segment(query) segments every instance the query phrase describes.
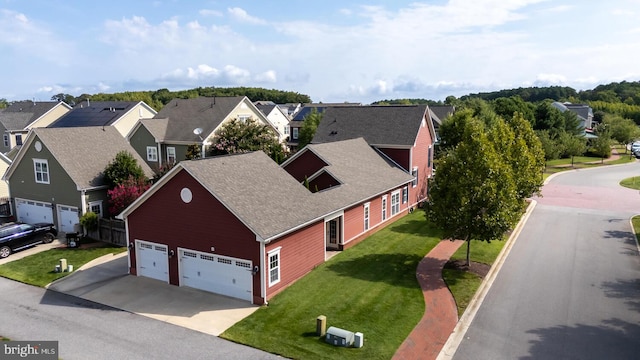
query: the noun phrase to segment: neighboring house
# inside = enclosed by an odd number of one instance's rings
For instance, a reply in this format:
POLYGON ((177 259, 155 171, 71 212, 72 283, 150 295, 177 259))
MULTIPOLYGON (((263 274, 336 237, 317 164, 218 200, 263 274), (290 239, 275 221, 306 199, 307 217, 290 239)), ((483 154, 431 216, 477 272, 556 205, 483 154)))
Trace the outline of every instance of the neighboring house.
POLYGON ((280 133, 266 117, 247 97, 241 96, 237 97, 201 97, 189 99, 173 99, 152 119, 143 119, 136 125, 127 139, 134 148, 145 160, 150 167, 156 170, 167 164, 173 164, 186 159, 189 146, 199 145, 202 150, 202 155, 206 153, 207 149, 211 144, 216 131, 224 124, 233 119, 246 120, 251 118, 262 124, 271 126, 280 138, 280 133))
POLYGON ((155 110, 145 103, 141 101, 92 101, 86 100, 74 106, 73 110, 50 125, 49 128, 85 127, 94 126, 102 127, 109 126, 116 128, 121 135, 125 138, 140 119, 150 118, 158 114, 155 110))
MULTIPOLYGON (((3 154, 0 153, 0 174, 4 175, 6 172, 12 161, 12 160, 3 154)), ((6 181, 0 181, 0 200, 9 197, 9 190, 8 185, 6 181)))
POLYGON ((135 152, 118 131, 113 127, 76 127, 72 128, 40 128, 32 129, 13 162, 9 167, 3 178, 9 184, 9 190, 17 220, 29 223, 46 222, 54 223, 61 232, 73 232, 80 216, 88 211, 93 211, 102 217, 109 216, 107 200, 107 187, 103 181, 103 171, 121 150, 125 150, 133 154, 148 177, 153 176, 153 172, 135 152))
POLYGON ((551 105, 562 112, 570 111, 576 114, 580 123, 580 125, 584 130, 589 131, 593 129, 593 112, 592 108, 588 105, 584 104, 572 104, 567 102, 565 103, 555 101, 551 105))
POLYGON ((445 119, 452 115, 455 111, 455 107, 450 105, 430 105, 429 108, 431 116, 432 122, 434 126, 435 133, 437 134, 437 138, 439 141, 439 129, 445 119))
POLYGON ((369 144, 392 160, 408 173, 412 174, 415 178, 409 189, 409 206, 414 206, 424 201, 427 195, 427 183, 433 172, 433 158, 436 135, 432 120, 432 113, 427 105, 408 105, 406 106, 371 106, 333 107, 327 108, 313 138, 312 143, 325 143, 363 137, 369 144))
POLYGON ((286 144, 288 140, 289 136, 289 126, 290 118, 279 106, 274 103, 269 104, 265 102, 258 102, 254 104, 266 117, 277 130, 278 130, 280 143, 286 144))
POLYGON ((260 304, 267 303, 269 299, 326 260, 330 251, 349 247, 408 211, 409 205, 402 197, 403 190, 414 178, 371 147, 362 138, 326 144, 309 145, 279 166, 261 151, 180 162, 138 199, 118 216, 126 221, 130 274, 157 279, 175 285, 193 287, 260 304), (318 189, 310 192, 299 180, 305 177, 318 189))
POLYGON ((306 104, 297 111, 293 115, 289 124, 291 137, 289 139, 288 145, 292 151, 296 151, 298 148, 299 140, 298 136, 306 117, 315 111, 316 112, 322 114, 328 107, 344 107, 361 106, 361 103, 312 103, 310 104, 306 104))
POLYGON ((6 108, 0 111, 0 133, 2 133, 2 142, 0 145, 0 152, 5 154, 17 146, 21 146, 30 129, 40 127, 46 127, 67 113, 71 110, 71 106, 63 102, 50 102, 21 101, 13 103, 6 108))

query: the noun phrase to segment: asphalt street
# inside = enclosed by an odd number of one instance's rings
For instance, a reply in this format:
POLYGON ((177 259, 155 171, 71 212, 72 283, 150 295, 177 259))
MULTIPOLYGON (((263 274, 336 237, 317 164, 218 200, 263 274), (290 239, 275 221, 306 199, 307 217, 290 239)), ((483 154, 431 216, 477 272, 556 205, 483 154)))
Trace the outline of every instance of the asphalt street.
POLYGON ((520 234, 509 255, 454 355, 454 359, 637 359, 640 352, 640 258, 630 222, 632 216, 640 213, 640 192, 618 186, 620 180, 633 176, 640 176, 640 162, 631 164, 563 173, 553 178, 543 189, 543 195, 520 234))
POLYGON ((64 294, 15 282, 0 277, 0 310, 2 317, 0 324, 0 335, 14 340, 29 341, 59 341, 59 356, 65 360, 80 359, 126 359, 130 360, 165 359, 279 359, 280 357, 209 335, 109 307, 64 294))

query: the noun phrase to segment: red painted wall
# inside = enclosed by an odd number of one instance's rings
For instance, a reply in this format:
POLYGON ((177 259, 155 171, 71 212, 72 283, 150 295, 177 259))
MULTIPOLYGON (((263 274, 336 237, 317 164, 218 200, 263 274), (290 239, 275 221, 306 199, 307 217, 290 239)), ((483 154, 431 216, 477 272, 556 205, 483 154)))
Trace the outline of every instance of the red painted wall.
MULTIPOLYGON (((251 260, 254 266, 260 264, 260 247, 254 234, 247 228, 214 197, 185 171, 183 169, 128 217, 129 240, 134 243, 135 239, 168 245, 170 250, 174 250, 175 255, 169 259, 169 278, 171 284, 179 285, 178 262, 178 247, 186 248, 212 254, 211 247, 215 247, 215 254, 251 260), (194 199, 189 203, 185 203, 181 200, 180 191, 185 187, 191 190, 194 199)), ((131 274, 136 275, 135 248, 131 249, 131 274)), ((253 295, 260 295, 260 280, 256 275, 253 285, 253 295)))
POLYGON ((408 171, 412 171, 413 167, 418 167, 418 183, 416 187, 410 186, 409 201, 410 205, 414 206, 418 203, 426 199, 427 192, 428 178, 432 171, 432 166, 428 166, 429 160, 429 146, 433 144, 432 138, 427 125, 425 121, 425 125, 420 127, 416 140, 416 144, 412 149, 412 164, 408 171))
POLYGON ((311 181, 309 181, 309 190, 313 192, 324 190, 331 187, 340 185, 340 183, 333 177, 324 171, 323 173, 318 176, 311 181))
POLYGON ((304 182, 305 176, 308 177, 312 175, 322 168, 327 165, 324 161, 319 158, 312 152, 307 150, 305 151, 295 159, 283 168, 296 179, 300 182, 304 182))
POLYGON ((409 149, 404 149, 382 148, 377 148, 382 152, 406 170, 410 170, 410 155, 411 153, 409 149))
POLYGON ((314 224, 310 225, 284 237, 274 242, 267 244, 265 248, 265 267, 264 272, 267 277, 266 288, 267 300, 271 298, 278 293, 306 274, 318 265, 325 261, 324 220, 320 220, 314 224), (281 278, 280 282, 270 287, 268 283, 268 252, 279 247, 280 247, 280 274, 281 278))

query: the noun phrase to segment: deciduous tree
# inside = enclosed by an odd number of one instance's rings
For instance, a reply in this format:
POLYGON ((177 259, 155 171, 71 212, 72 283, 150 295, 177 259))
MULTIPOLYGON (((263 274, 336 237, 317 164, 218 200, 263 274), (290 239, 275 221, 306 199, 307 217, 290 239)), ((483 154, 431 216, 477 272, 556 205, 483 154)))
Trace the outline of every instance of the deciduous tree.
POLYGON ((128 180, 130 176, 137 180, 147 181, 143 170, 131 153, 124 151, 120 151, 113 160, 107 166, 104 171, 104 180, 106 184, 110 189, 128 180))
POLYGON ((108 190, 107 194, 110 206, 109 208, 110 214, 117 215, 144 193, 150 186, 144 179, 134 177, 131 174, 126 180, 118 184, 112 189, 108 190))
POLYGON ((283 161, 285 156, 283 147, 279 142, 278 138, 274 130, 270 126, 258 123, 252 119, 241 121, 237 119, 233 119, 222 126, 216 133, 214 137, 214 143, 210 154, 215 155, 241 153, 260 150, 264 152, 277 162, 283 161))
POLYGON ((303 124, 300 130, 298 140, 298 147, 302 148, 311 142, 314 136, 316 131, 319 124, 322 119, 322 113, 319 113, 316 109, 312 109, 312 110, 304 119, 303 124))

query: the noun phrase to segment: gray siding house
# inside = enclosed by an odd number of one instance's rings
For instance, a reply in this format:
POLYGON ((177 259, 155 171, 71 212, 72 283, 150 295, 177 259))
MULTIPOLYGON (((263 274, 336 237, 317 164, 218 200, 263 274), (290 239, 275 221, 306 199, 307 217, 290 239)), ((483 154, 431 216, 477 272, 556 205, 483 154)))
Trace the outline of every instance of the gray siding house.
POLYGON ((153 172, 114 127, 75 127, 71 128, 37 128, 30 132, 12 164, 8 168, 3 178, 8 184, 13 210, 17 220, 29 223, 50 222, 56 225, 61 232, 74 232, 80 216, 91 210, 102 217, 117 215, 108 213, 107 188, 103 180, 103 170, 115 157, 117 153, 123 150, 130 152, 137 160, 148 177, 153 177, 153 172))

